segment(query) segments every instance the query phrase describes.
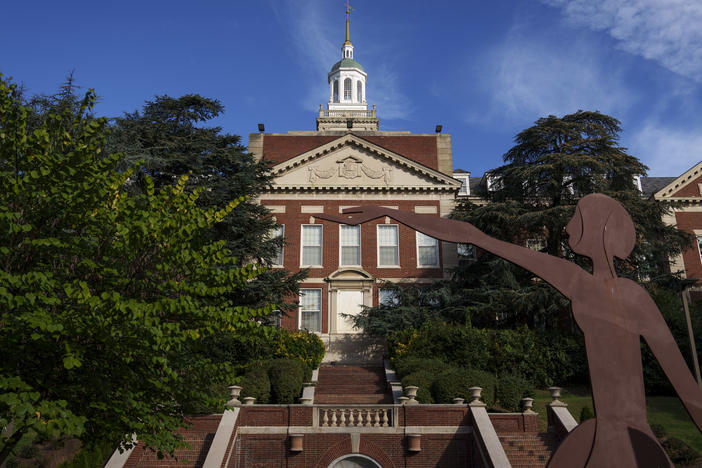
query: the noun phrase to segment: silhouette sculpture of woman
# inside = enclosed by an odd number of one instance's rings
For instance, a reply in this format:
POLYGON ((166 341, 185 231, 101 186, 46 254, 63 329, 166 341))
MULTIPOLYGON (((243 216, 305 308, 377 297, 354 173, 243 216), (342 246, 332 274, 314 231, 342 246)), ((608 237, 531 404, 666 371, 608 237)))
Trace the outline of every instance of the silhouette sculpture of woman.
POLYGON ((563 441, 549 462, 549 467, 669 467, 673 466, 647 423, 640 343, 641 336, 646 341, 698 428, 702 431, 702 392, 696 384, 657 306, 642 287, 629 279, 616 277, 613 257, 624 259, 630 255, 636 240, 633 222, 626 210, 612 198, 601 194, 591 194, 578 201, 575 214, 567 226, 570 246, 574 252, 592 258, 593 272, 589 273, 574 263, 520 246, 492 238, 468 223, 374 206, 359 207, 343 210, 349 217, 320 214, 316 218, 347 224, 358 224, 381 217, 388 216, 431 237, 450 242, 472 244, 525 268, 553 286, 571 301, 574 318, 584 335, 596 417, 577 426, 563 441))

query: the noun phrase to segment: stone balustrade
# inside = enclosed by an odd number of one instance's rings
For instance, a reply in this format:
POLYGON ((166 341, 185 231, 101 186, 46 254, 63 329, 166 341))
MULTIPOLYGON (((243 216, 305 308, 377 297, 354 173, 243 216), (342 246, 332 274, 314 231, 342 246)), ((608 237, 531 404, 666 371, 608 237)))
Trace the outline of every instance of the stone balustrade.
POLYGON ((340 110, 320 109, 319 113, 319 117, 334 117, 351 118, 355 117, 366 118, 377 118, 377 112, 375 109, 367 110, 340 110))
POLYGON ((316 419, 319 427, 363 427, 367 428, 378 427, 395 427, 395 416, 394 418, 395 407, 390 405, 363 405, 355 406, 315 405, 316 419))

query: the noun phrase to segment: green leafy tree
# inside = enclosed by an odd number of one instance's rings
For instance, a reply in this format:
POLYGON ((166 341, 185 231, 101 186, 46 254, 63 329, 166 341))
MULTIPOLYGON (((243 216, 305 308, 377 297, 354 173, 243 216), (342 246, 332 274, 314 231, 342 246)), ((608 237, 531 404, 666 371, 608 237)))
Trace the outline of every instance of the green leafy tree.
MULTIPOLYGON (((142 170, 136 174, 132 188, 143 193, 145 178, 150 176, 157 188, 170 185, 182 175, 190 174, 187 187, 204 189, 197 203, 203 207, 219 206, 238 197, 259 194, 272 182, 265 162, 256 161, 241 143, 239 136, 223 133, 220 126, 206 126, 211 120, 221 116, 225 109, 220 102, 193 93, 176 98, 165 96, 156 96, 153 101, 147 101, 142 110, 127 114, 114 120, 108 140, 107 152, 123 152, 126 156, 124 163, 126 168, 135 161, 143 161, 142 170)), ((227 247, 241 264, 254 260, 269 265, 283 245, 283 238, 271 236, 275 223, 265 207, 252 201, 245 201, 234 213, 215 226, 212 231, 213 238, 225 241, 227 247)), ((252 305, 273 302, 284 305, 286 298, 297 297, 299 281, 305 277, 302 273, 293 274, 277 269, 263 274, 236 293, 239 300, 252 305)))
MULTIPOLYGON (((620 124, 615 118, 596 112, 579 111, 562 117, 551 116, 537 120, 535 125, 516 135, 516 145, 504 155, 504 165, 488 172, 481 195, 490 201, 485 204, 459 203, 452 217, 471 223, 493 237, 529 246, 556 256, 567 258, 589 269, 589 259, 577 256, 568 249, 565 227, 573 215, 579 198, 589 193, 602 192, 620 201, 632 216, 639 236, 630 260, 618 262, 619 275, 631 277, 642 282, 662 280, 669 272, 669 258, 688 245, 691 240, 687 234, 663 223, 662 216, 669 208, 667 204, 644 198, 635 185, 635 177, 645 175, 647 168, 636 158, 628 154, 618 143, 620 124)), ((479 253, 477 262, 462 262, 450 281, 432 286, 431 290, 444 292, 437 300, 412 304, 412 327, 436 315, 455 323, 470 322, 475 326, 513 326, 524 324, 538 328, 558 327, 562 319, 570 323, 569 303, 562 295, 529 272, 490 254, 479 253), (469 310, 469 320, 461 320, 460 308, 469 310)), ((396 319, 396 315, 375 307, 359 315, 356 324, 364 328, 384 334, 405 325, 396 319)), ((410 304, 401 300, 398 310, 410 304)))
POLYGON ((271 306, 253 307, 233 300, 231 291, 239 291, 260 274, 259 267, 237 263, 223 240, 213 240, 212 229, 241 207, 243 196, 229 201, 222 208, 198 206, 198 199, 205 189, 187 190, 187 176, 157 191, 150 177, 143 177, 144 191, 135 195, 126 189, 135 171, 117 171, 121 155, 103 155, 106 119, 87 118, 96 97, 90 90, 76 113, 72 110, 46 116, 36 130, 30 131, 31 109, 22 105, 18 88, 0 77, 0 347, 4 350, 0 365, 0 428, 0 463, 39 434, 77 436, 88 446, 104 440, 129 446, 131 433, 137 433, 140 440, 161 453, 171 453, 183 440, 174 430, 185 424, 184 415, 197 406, 216 407, 222 402, 208 390, 213 382, 227 384, 234 374, 232 365, 201 351, 205 340, 223 333, 244 334, 260 326, 257 320, 269 313, 271 306))

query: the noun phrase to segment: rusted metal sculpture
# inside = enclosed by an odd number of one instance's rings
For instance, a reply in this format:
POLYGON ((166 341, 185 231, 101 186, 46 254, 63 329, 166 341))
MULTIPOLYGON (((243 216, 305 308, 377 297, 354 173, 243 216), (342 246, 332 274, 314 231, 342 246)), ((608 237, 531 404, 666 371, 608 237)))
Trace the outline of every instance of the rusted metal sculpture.
POLYGON ((346 217, 320 214, 316 218, 347 224, 357 224, 387 216, 427 235, 443 241, 472 244, 525 268, 553 286, 571 301, 574 318, 584 335, 596 418, 582 423, 567 436, 549 462, 549 467, 669 467, 673 466, 648 424, 646 413, 640 338, 644 338, 698 428, 702 431, 702 392, 696 384, 656 304, 642 287, 629 279, 616 277, 613 257, 624 259, 630 255, 635 243, 635 229, 630 215, 618 202, 602 194, 593 194, 582 198, 577 205, 575 214, 567 226, 570 247, 577 253, 592 258, 593 272, 589 273, 574 263, 520 246, 492 238, 468 223, 375 206, 345 209, 346 217))

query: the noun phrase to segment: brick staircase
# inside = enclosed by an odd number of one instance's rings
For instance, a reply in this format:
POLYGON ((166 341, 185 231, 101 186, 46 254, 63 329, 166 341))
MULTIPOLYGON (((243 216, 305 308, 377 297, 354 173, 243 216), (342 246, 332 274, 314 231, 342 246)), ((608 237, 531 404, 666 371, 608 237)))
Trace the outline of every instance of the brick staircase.
POLYGON ((517 433, 503 433, 498 435, 507 456, 513 468, 544 468, 558 444, 554 435, 549 433, 543 433, 533 434, 521 432, 517 433))
POLYGON ((315 390, 314 403, 319 404, 384 404, 393 402, 392 397, 386 386, 385 372, 382 366, 331 365, 330 365, 322 365, 319 369, 318 381, 315 390))

